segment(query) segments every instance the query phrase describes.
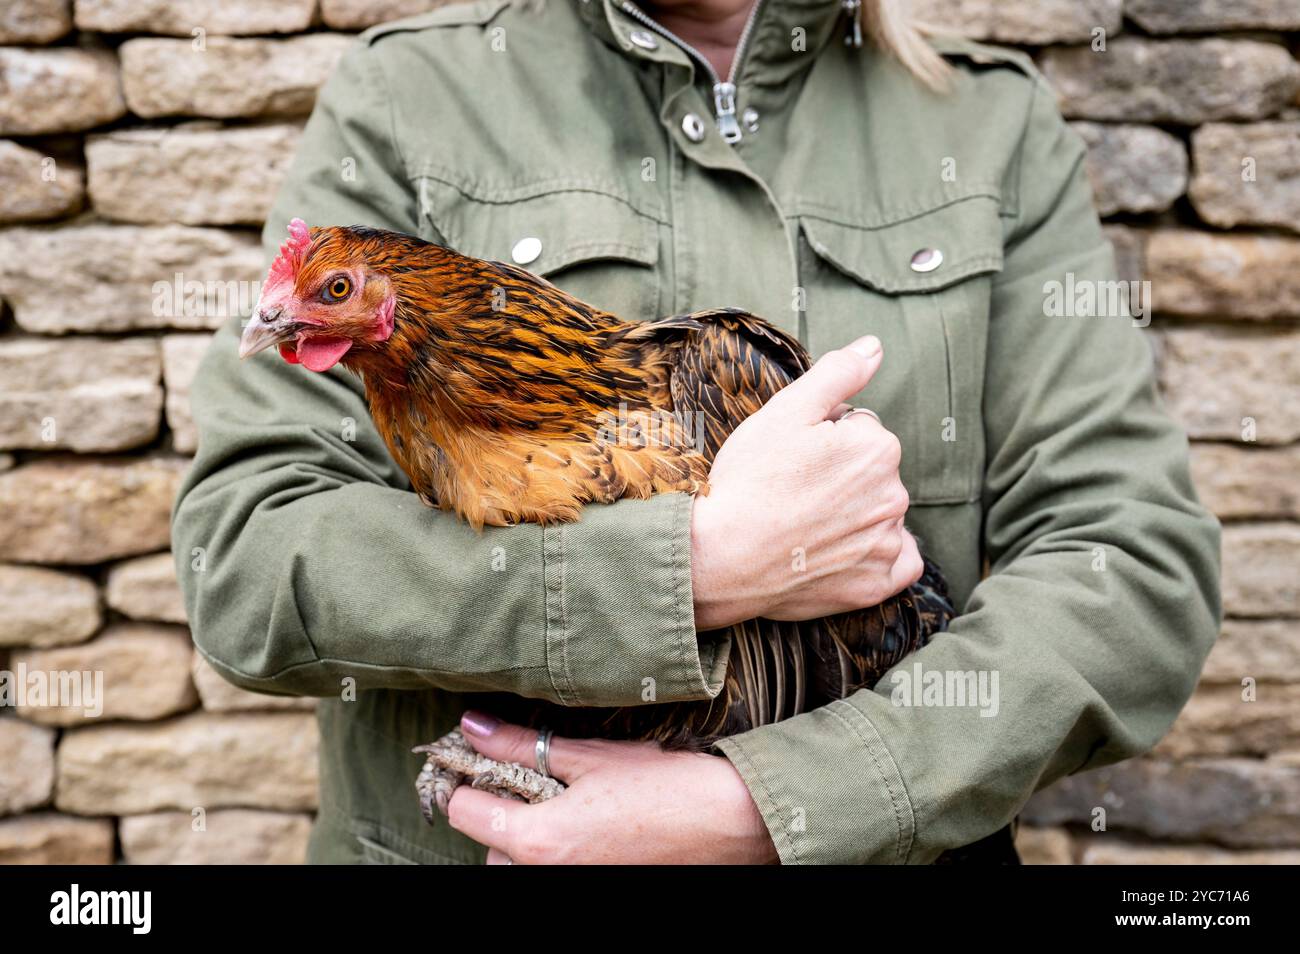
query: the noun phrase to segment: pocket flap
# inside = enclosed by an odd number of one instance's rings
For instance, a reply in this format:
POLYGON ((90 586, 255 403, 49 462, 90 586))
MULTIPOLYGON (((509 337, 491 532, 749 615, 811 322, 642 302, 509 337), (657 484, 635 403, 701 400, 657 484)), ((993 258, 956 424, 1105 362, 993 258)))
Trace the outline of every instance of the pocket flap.
POLYGON ((659 254, 658 222, 612 194, 587 189, 567 188, 498 201, 473 197, 439 180, 424 178, 420 183, 425 209, 435 228, 453 249, 478 258, 514 263, 545 277, 582 262, 615 259, 645 266, 655 266, 659 254), (541 250, 533 259, 516 261, 513 251, 523 239, 537 240, 532 248, 541 250))
POLYGON ((887 294, 936 291, 978 274, 1001 271, 1003 263, 1003 234, 997 199, 982 195, 965 199, 903 220, 873 227, 848 225, 815 215, 802 215, 801 226, 812 250, 851 278, 887 294), (941 257, 936 266, 934 254, 920 261, 921 270, 913 266, 914 257, 937 251, 941 257))

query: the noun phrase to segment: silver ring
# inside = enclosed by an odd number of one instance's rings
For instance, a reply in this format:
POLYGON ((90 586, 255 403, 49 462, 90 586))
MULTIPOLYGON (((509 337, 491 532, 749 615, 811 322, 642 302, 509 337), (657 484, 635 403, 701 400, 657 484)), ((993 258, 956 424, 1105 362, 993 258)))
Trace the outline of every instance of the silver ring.
POLYGON ((867 408, 859 407, 855 407, 849 409, 843 413, 837 418, 837 422, 842 421, 855 414, 866 414, 872 417, 879 423, 883 423, 877 413, 867 408))
POLYGON ((550 776, 549 763, 549 751, 553 733, 550 729, 543 727, 539 729, 537 740, 535 744, 535 753, 537 769, 543 775, 550 776))

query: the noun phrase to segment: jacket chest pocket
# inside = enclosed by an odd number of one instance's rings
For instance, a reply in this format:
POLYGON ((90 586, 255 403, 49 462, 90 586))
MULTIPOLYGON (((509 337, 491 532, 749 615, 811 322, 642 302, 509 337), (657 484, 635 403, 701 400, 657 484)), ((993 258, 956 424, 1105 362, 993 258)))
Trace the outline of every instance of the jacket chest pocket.
POLYGON ((959 503, 979 499, 984 461, 984 438, 981 408, 992 277, 1002 266, 1002 230, 997 199, 979 194, 885 225, 863 227, 808 214, 800 217, 800 283, 806 294, 806 335, 811 350, 818 355, 868 333, 878 336, 884 347, 884 361, 873 381, 852 403, 874 409, 903 445, 901 476, 915 505, 959 503))
POLYGON ((604 190, 561 183, 477 193, 427 176, 416 181, 424 218, 433 234, 425 236, 472 257, 516 264, 541 276, 586 302, 628 320, 644 320, 660 316, 659 248, 668 228, 652 208, 636 208, 611 186, 604 190))

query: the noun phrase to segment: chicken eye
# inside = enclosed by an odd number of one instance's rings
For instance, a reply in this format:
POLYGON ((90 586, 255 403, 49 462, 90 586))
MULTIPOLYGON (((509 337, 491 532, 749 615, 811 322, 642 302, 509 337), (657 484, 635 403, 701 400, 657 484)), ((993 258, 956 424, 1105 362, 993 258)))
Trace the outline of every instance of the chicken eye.
POLYGON ((344 299, 350 294, 352 287, 349 279, 343 276, 338 276, 331 281, 326 287, 325 292, 326 299, 332 301, 338 301, 344 299))

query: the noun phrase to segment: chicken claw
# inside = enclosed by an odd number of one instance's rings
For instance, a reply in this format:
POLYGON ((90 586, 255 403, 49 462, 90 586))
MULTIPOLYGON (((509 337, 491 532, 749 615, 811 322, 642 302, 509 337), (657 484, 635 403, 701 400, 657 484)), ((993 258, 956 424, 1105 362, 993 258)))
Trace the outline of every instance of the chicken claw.
POLYGON ((553 778, 514 762, 506 763, 487 758, 474 750, 457 727, 433 743, 415 747, 412 752, 426 755, 426 761, 415 781, 423 816, 430 824, 434 824, 434 807, 445 817, 450 799, 456 788, 468 782, 473 788, 513 800, 537 803, 555 797, 565 790, 564 784, 553 778))

